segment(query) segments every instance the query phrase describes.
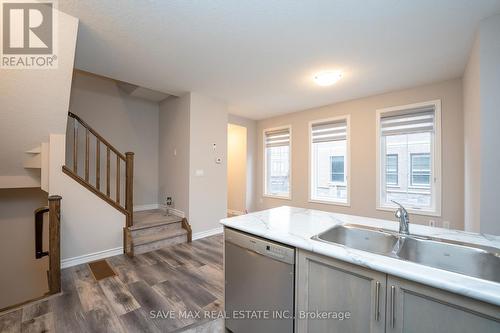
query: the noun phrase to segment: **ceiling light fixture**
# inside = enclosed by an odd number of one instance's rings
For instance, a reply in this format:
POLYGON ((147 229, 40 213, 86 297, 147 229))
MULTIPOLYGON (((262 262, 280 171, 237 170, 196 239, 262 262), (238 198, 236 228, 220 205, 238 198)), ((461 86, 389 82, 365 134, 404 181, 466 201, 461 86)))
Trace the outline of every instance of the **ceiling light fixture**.
POLYGON ((314 75, 314 78, 313 78, 317 85, 322 86, 330 86, 334 84, 339 81, 342 77, 342 75, 341 71, 323 71, 325 72, 320 72, 314 75))

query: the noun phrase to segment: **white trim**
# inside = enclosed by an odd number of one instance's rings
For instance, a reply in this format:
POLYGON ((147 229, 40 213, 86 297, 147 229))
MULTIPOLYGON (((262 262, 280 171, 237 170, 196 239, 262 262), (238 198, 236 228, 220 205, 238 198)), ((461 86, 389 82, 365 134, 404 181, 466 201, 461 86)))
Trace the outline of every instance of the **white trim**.
POLYGON ((351 136, 350 114, 345 114, 347 115, 343 115, 324 119, 316 119, 308 122, 308 128, 309 135, 308 154, 308 202, 313 203, 318 203, 322 204, 343 206, 350 207, 351 197, 351 181, 350 177, 351 171, 351 146, 350 142, 351 136), (347 163, 346 174, 345 176, 347 184, 347 202, 315 199, 312 198, 312 162, 313 164, 312 155, 312 128, 313 124, 331 121, 335 121, 337 120, 346 120, 346 156, 345 158, 347 163))
POLYGON ((350 207, 350 203, 341 202, 335 201, 322 200, 314 199, 309 199, 308 202, 310 203, 321 204, 339 206, 350 207))
POLYGON ((262 197, 274 199, 287 200, 292 200, 291 197, 292 196, 285 196, 273 195, 263 194, 262 197))
POLYGON ((142 211, 158 209, 160 208, 160 204, 148 204, 144 205, 138 205, 133 207, 133 211, 142 211))
POLYGON ((170 208, 172 209, 169 209, 169 212, 179 217, 184 218, 186 217, 184 212, 180 210, 174 208, 170 208))
MULTIPOLYGON (((436 212, 431 211, 422 209, 422 210, 413 209, 404 207, 408 213, 417 215, 428 216, 437 217, 441 217, 441 214, 436 212)), ((387 206, 384 206, 380 207, 376 207, 376 210, 383 211, 392 212, 394 213, 397 208, 396 206, 392 207, 387 206)))
POLYGON ((221 226, 216 228, 208 230, 195 233, 192 234, 192 240, 195 240, 211 236, 223 233, 223 227, 221 226))
POLYGON ((441 135, 442 128, 441 121, 441 99, 428 101, 406 105, 389 107, 376 110, 376 136, 375 140, 376 162, 376 209, 384 211, 394 211, 397 207, 392 205, 382 206, 380 202, 382 176, 380 168, 380 160, 381 162, 380 149, 381 145, 380 138, 380 121, 383 114, 404 110, 424 107, 432 105, 435 113, 434 122, 433 157, 432 174, 435 180, 432 193, 435 197, 434 209, 431 211, 429 210, 407 209, 409 213, 427 216, 441 216, 442 208, 442 165, 441 144, 442 146, 441 135))
POLYGON ((262 196, 264 197, 271 198, 288 200, 292 200, 292 145, 293 141, 292 132, 292 124, 285 125, 271 128, 263 129, 263 146, 262 144, 263 149, 262 154, 263 152, 263 192, 262 196), (288 196, 273 195, 267 193, 267 186, 266 182, 267 178, 267 170, 266 163, 267 165, 266 142, 266 132, 278 130, 282 129, 288 129, 290 137, 289 138, 289 189, 288 196))
POLYGON ((123 254, 123 246, 87 254, 71 258, 63 259, 61 261, 61 268, 66 268, 71 267, 77 265, 86 263, 113 256, 123 254))
POLYGON ((233 215, 240 216, 238 215, 243 215, 247 214, 245 212, 229 209, 227 209, 227 213, 233 215))
MULTIPOLYGON (((180 210, 174 208, 170 208, 169 211, 171 213, 176 216, 183 218, 187 217, 186 216, 184 212, 180 210)), ((167 209, 166 205, 162 204, 160 204, 159 207, 159 209, 165 210, 167 209)))

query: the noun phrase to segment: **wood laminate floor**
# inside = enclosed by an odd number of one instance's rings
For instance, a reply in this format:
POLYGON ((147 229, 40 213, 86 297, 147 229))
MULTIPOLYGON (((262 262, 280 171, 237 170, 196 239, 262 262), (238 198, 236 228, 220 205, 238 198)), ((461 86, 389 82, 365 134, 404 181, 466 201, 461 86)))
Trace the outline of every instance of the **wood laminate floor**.
POLYGON ((62 270, 62 283, 63 293, 44 301, 32 304, 0 316, 0 332, 176 332, 224 332, 220 320, 211 321, 207 315, 223 310, 223 280, 222 234, 194 241, 190 244, 179 244, 130 258, 124 255, 107 258, 108 262, 118 275, 95 282, 87 263, 62 270))

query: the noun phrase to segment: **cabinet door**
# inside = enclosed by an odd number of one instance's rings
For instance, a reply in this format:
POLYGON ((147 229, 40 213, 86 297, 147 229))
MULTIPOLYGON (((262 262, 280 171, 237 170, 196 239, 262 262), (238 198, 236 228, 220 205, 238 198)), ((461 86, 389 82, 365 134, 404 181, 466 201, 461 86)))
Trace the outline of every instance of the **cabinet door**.
POLYGON ((385 309, 386 275, 381 273, 304 251, 298 251, 296 290, 297 299, 296 318, 297 332, 302 333, 310 332, 319 333, 375 333, 384 332, 385 326, 385 309), (341 320, 339 317, 335 318, 335 313, 350 313, 350 318, 341 320), (324 319, 319 318, 315 315, 322 313, 331 317, 324 319))
POLYGON ((418 333, 422 332, 431 333, 469 333, 473 332, 490 333, 500 333, 500 308, 492 305, 430 287, 405 280, 389 276, 387 286, 387 309, 386 322, 388 333, 418 333))

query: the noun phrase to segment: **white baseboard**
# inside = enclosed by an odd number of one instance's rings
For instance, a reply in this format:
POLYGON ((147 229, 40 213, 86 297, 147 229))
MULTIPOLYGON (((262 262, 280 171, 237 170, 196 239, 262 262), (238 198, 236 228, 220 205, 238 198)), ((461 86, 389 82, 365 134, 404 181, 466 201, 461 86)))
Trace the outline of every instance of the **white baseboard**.
POLYGON ((61 260, 61 268, 66 268, 81 264, 98 260, 117 255, 123 254, 123 247, 118 247, 116 248, 110 249, 75 257, 61 260))
POLYGON ((231 215, 237 215, 235 216, 244 215, 246 214, 245 212, 229 209, 227 209, 227 213, 231 215))
POLYGON ((133 211, 143 211, 148 210, 159 209, 160 207, 160 205, 158 204, 149 204, 145 205, 138 205, 133 207, 133 211))
MULTIPOLYGON (((185 213, 182 211, 174 208, 170 208, 169 211, 172 214, 178 216, 182 218, 185 218, 185 213)), ((159 206, 159 210, 160 209, 166 210, 166 205, 162 204, 160 204, 159 206)))
POLYGON ((223 227, 221 226, 216 228, 208 230, 195 233, 192 234, 192 240, 195 240, 211 236, 215 235, 220 234, 223 232, 223 227))

